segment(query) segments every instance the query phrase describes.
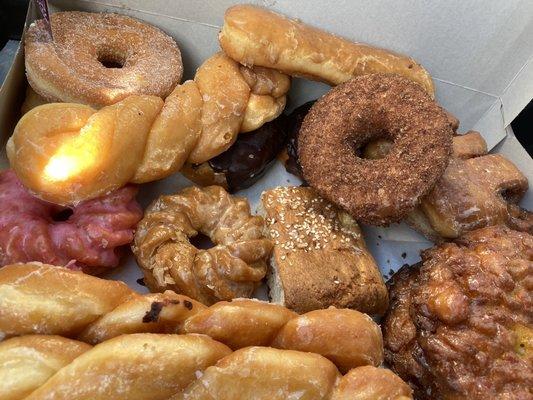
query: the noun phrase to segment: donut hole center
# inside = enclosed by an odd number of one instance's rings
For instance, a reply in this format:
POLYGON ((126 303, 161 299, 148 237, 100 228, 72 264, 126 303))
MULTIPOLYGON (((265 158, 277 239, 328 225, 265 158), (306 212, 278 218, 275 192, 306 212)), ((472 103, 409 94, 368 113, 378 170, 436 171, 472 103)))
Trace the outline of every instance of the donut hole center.
POLYGON ((206 235, 200 232, 195 236, 190 238, 190 243, 198 249, 201 249, 206 250, 216 246, 215 245, 211 239, 206 235))
POLYGON ((523 190, 520 189, 522 188, 516 187, 508 187, 500 190, 500 194, 504 200, 510 203, 518 203, 523 195, 523 190))
POLYGON ((52 215, 52 220, 56 222, 64 222, 68 220, 73 214, 73 210, 69 208, 62 210, 52 215))
POLYGON ((106 52, 98 53, 98 57, 97 59, 100 64, 105 68, 112 69, 122 69, 125 63, 125 58, 119 54, 114 54, 106 52))

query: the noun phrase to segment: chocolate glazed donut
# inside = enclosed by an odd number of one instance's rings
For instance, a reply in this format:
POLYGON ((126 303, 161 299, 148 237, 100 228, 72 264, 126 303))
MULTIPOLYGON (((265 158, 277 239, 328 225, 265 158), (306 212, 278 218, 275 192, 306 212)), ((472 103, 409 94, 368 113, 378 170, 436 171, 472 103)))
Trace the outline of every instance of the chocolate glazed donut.
POLYGON ((453 133, 445 112, 418 84, 397 75, 375 74, 355 78, 334 88, 314 104, 305 118, 299 133, 298 152, 304 177, 321 195, 344 209, 360 222, 377 225, 386 225, 400 220, 417 205, 420 198, 430 190, 446 168, 451 153, 453 133), (386 138, 394 143, 390 151, 384 158, 373 160, 364 159, 358 156, 360 149, 370 141, 379 138, 386 138))
POLYGON ((228 150, 206 162, 198 165, 186 164, 181 171, 183 175, 192 181, 202 186, 221 185, 231 193, 250 187, 263 176, 273 163, 285 144, 287 134, 286 117, 282 114, 278 118, 266 123, 255 131, 239 135, 236 141, 228 150))

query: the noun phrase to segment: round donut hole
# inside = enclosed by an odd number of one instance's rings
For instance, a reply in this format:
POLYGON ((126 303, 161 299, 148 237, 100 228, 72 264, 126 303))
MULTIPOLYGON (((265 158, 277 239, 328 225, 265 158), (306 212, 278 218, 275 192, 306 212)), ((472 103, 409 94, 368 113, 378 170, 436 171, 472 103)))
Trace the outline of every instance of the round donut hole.
POLYGON ((114 54, 104 53, 100 53, 97 59, 100 64, 104 67, 110 69, 118 69, 123 68, 125 62, 124 58, 118 55, 114 54))
POLYGON ((190 243, 198 249, 202 249, 206 250, 211 248, 215 246, 215 245, 210 238, 202 233, 199 233, 195 236, 190 238, 190 243))
POLYGON ((64 222, 68 220, 73 214, 73 210, 69 208, 62 210, 52 216, 52 220, 56 222, 64 222))

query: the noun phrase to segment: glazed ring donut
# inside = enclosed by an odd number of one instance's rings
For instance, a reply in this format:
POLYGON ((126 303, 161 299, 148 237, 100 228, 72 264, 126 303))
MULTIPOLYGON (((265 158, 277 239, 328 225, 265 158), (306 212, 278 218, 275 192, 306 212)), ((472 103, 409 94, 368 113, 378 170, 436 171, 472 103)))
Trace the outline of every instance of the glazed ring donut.
POLYGON ((205 304, 211 304, 219 300, 227 300, 240 297, 250 297, 266 274, 268 258, 273 244, 264 235, 265 224, 262 216, 251 216, 249 204, 246 199, 229 195, 221 186, 210 186, 205 188, 189 187, 174 195, 163 196, 156 200, 147 210, 137 229, 132 248, 138 264, 144 272, 144 281, 151 291, 159 292, 169 289, 186 295, 205 304), (189 240, 200 233, 208 236, 215 246, 208 249, 198 249, 189 240))
POLYGON ((43 20, 38 20, 29 27, 25 40, 25 64, 28 81, 36 92, 50 101, 83 103, 98 108, 115 103, 131 94, 141 94, 154 95, 165 98, 181 80, 183 69, 180 51, 174 40, 157 28, 123 15, 104 13, 70 12, 59 12, 51 15, 51 22, 54 42, 51 42, 43 20))
POLYGON ((142 217, 142 209, 135 200, 137 189, 132 186, 127 186, 102 197, 83 202, 72 208, 64 207, 45 202, 34 197, 23 186, 12 170, 0 171, 0 267, 14 263, 35 261, 82 270, 87 273, 98 274, 119 264, 120 247, 129 244, 133 239, 134 228, 142 217))
POLYGON ((298 152, 305 180, 324 197, 347 211, 357 220, 367 224, 384 225, 400 220, 418 204, 420 198, 430 190, 445 170, 451 154, 453 132, 445 112, 420 86, 405 78, 395 75, 374 74, 355 78, 336 87, 315 103, 305 118, 300 131, 298 142, 298 152), (358 152, 366 143, 379 138, 385 138, 394 142, 390 151, 383 159, 369 160, 359 157, 358 152))

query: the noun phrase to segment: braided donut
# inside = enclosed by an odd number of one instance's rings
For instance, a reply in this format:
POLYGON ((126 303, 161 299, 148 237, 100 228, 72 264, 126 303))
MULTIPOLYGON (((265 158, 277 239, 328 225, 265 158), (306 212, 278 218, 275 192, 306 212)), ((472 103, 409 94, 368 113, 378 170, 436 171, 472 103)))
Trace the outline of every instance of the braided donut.
POLYGON ((0 332, 7 337, 35 334, 52 334, 70 337, 92 344, 96 344, 123 334, 142 333, 179 333, 207 335, 235 350, 251 346, 265 346, 316 353, 326 357, 344 372, 356 367, 367 365, 379 366, 383 359, 383 348, 380 328, 369 316, 354 310, 330 308, 299 315, 282 306, 253 299, 235 299, 230 302, 220 302, 207 307, 185 296, 170 291, 156 294, 138 295, 121 282, 103 280, 63 268, 34 264, 8 266, 0 270, 0 332))
POLYGON ((32 196, 23 186, 12 170, 0 171, 0 267, 6 265, 19 262, 37 261, 79 269, 96 274, 118 265, 122 246, 127 245, 133 240, 133 232, 136 225, 142 217, 142 211, 135 199, 137 189, 132 186, 126 186, 104 196, 83 202, 72 208, 66 208, 42 201, 32 196))
POLYGON ((91 349, 90 345, 74 340, 52 335, 28 335, 30 336, 17 337, 0 343, 0 399, 5 400, 17 400, 25 398, 37 388, 45 384, 48 379, 61 368, 69 364, 80 355, 91 349))
POLYGON ((313 105, 303 121, 298 138, 298 154, 305 180, 322 196, 345 210, 357 220, 368 224, 385 225, 399 221, 417 206, 421 197, 428 193, 445 170, 451 154, 453 133, 448 117, 441 107, 428 96, 420 86, 401 76, 373 74, 355 78, 334 88, 313 105), (357 152, 371 140, 383 137, 391 140, 395 143, 384 158, 374 160, 362 159, 357 152))
POLYGON ((139 265, 144 272, 145 282, 152 291, 161 291, 169 289, 185 294, 206 304, 211 304, 218 300, 226 300, 237 297, 250 297, 266 274, 267 268, 266 262, 273 244, 264 235, 264 221, 261 216, 251 216, 249 204, 246 199, 229 195, 224 189, 218 186, 210 186, 205 188, 189 187, 177 194, 159 197, 145 212, 145 216, 139 224, 136 232, 132 249, 139 265), (197 249, 188 240, 198 234, 202 233, 211 239, 215 246, 206 250, 197 249))
POLYGON ((160 400, 207 399, 234 400, 263 399, 340 400, 349 399, 372 400, 378 399, 401 400, 412 399, 410 387, 389 370, 368 366, 355 368, 343 377, 331 362, 317 354, 263 347, 250 347, 233 352, 222 344, 202 335, 131 334, 111 339, 92 348, 76 341, 54 336, 28 336, 10 339, 0 343, 0 392, 5 400, 85 399, 98 400, 160 400))
POLYGON ((253 130, 278 116, 283 111, 290 82, 288 76, 265 68, 248 69, 219 52, 206 61, 198 70, 195 79, 178 86, 164 101, 160 97, 132 95, 113 105, 105 107, 97 111, 86 105, 65 103, 46 104, 33 109, 22 117, 7 144, 7 153, 11 166, 26 187, 42 199, 58 204, 70 204, 102 195, 123 186, 128 182, 142 183, 164 178, 179 170, 185 162, 202 163, 227 150, 235 141, 239 132, 253 130))
POLYGON ((145 94, 166 97, 181 80, 183 69, 180 51, 174 40, 157 28, 127 16, 107 13, 67 12, 58 12, 51 15, 52 41, 49 36, 45 20, 38 20, 31 24, 25 36, 25 64, 28 81, 37 93, 50 101, 69 102, 77 102, 90 105, 98 108, 115 103, 132 94, 145 94))

